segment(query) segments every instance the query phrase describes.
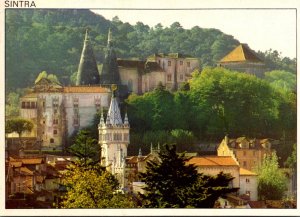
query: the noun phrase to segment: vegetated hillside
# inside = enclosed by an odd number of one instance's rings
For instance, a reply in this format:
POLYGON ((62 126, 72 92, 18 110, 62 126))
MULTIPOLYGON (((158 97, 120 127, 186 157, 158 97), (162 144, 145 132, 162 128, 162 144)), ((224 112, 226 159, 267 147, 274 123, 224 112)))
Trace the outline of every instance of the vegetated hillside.
MULTIPOLYGON (((202 66, 212 66, 240 42, 232 37, 234 36, 227 35, 216 29, 206 29, 196 26, 191 29, 183 29, 179 22, 174 22, 170 27, 163 27, 160 23, 152 28, 138 21, 135 26, 128 23, 124 23, 116 17, 111 21, 107 20, 103 17, 88 10, 78 10, 70 9, 66 10, 50 9, 46 10, 40 9, 29 10, 15 9, 8 9, 6 12, 6 86, 7 90, 12 90, 25 87, 32 85, 35 78, 42 71, 46 71, 57 75, 58 79, 64 84, 69 84, 71 74, 76 72, 80 57, 85 31, 88 27, 94 46, 94 50, 98 64, 101 64, 104 57, 104 50, 106 45, 108 28, 111 27, 117 52, 118 58, 138 58, 142 59, 154 53, 162 52, 166 53, 171 52, 178 52, 200 58, 202 66)), ((277 51, 269 50, 264 53, 260 52, 261 57, 266 60, 271 69, 281 69, 293 72, 296 72, 295 61, 288 58, 281 58, 277 51)))

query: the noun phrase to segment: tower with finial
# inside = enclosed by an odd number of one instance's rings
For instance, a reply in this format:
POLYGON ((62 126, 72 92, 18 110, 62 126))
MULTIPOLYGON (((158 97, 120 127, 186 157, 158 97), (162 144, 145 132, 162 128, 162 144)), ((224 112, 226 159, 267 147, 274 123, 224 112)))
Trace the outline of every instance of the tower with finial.
POLYGON ((115 93, 117 89, 117 85, 112 85, 112 96, 110 105, 105 122, 102 111, 100 121, 98 126, 99 134, 99 144, 101 148, 101 164, 113 173, 117 178, 122 186, 124 187, 125 161, 127 154, 127 150, 129 143, 129 135, 130 127, 127 115, 126 113, 125 116, 124 121, 122 120, 120 111, 115 93))
POLYGON ((113 44, 113 41, 111 29, 109 29, 108 36, 107 45, 105 55, 105 59, 103 65, 102 70, 100 74, 100 83, 103 84, 114 84, 121 85, 119 71, 117 61, 117 59, 113 44))
POLYGON ((83 48, 78 69, 77 76, 76 85, 95 85, 100 83, 100 78, 95 57, 93 51, 91 43, 89 38, 88 31, 89 30, 86 30, 83 48))

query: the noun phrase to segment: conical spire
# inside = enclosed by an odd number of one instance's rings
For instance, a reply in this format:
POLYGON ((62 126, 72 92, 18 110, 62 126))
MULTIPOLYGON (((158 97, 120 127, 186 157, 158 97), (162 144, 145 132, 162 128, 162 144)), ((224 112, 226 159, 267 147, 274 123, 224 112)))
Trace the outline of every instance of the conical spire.
POLYGON ((124 125, 129 125, 128 116, 127 117, 127 113, 126 111, 124 121, 124 125))
POLYGON ((100 80, 99 74, 96 61, 90 41, 88 33, 88 29, 86 31, 83 48, 81 55, 80 61, 77 74, 77 78, 76 85, 90 85, 99 84, 100 80))
POLYGON ((116 97, 113 95, 111 99, 110 108, 109 106, 108 117, 106 118, 110 118, 110 124, 115 125, 122 125, 123 123, 121 117, 121 116, 118 104, 116 97))
POLYGON ((110 29, 109 28, 108 37, 107 47, 106 49, 105 58, 100 76, 100 83, 103 84, 120 84, 120 77, 118 67, 116 54, 113 46, 112 35, 112 33, 110 29))
POLYGON ((142 157, 142 151, 140 147, 139 150, 138 157, 142 157))
POLYGON ((103 110, 104 109, 101 109, 101 113, 100 120, 99 124, 100 126, 104 124, 103 110))

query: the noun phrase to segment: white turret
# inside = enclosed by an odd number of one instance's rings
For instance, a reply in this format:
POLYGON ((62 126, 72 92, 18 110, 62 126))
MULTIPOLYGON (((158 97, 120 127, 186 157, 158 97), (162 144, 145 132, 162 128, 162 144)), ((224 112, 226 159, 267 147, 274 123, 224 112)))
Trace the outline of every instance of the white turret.
MULTIPOLYGON (((106 122, 104 123, 103 113, 101 115, 100 122, 98 126, 99 134, 99 144, 101 148, 101 162, 103 166, 104 166, 114 174, 118 177, 124 177, 125 169, 125 160, 127 156, 127 150, 129 143, 129 133, 130 129, 127 114, 125 114, 124 123, 123 123, 117 99, 113 92, 110 105, 107 115, 106 122)), ((124 179, 119 180, 120 184, 124 187, 124 179)))

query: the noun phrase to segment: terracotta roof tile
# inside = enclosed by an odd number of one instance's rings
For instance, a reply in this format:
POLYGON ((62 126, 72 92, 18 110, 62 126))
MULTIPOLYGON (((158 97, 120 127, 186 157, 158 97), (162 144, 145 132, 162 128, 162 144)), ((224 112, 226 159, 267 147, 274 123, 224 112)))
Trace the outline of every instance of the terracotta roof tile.
POLYGON ((22 162, 10 162, 10 166, 15 167, 21 167, 22 166, 22 162))
POLYGON ((196 166, 238 166, 237 162, 230 156, 205 156, 201 157, 195 157, 191 158, 188 162, 188 164, 193 164, 196 166))
POLYGON ((33 171, 32 171, 26 167, 21 167, 20 170, 21 173, 24 173, 28 175, 33 175, 33 171))
POLYGON ((257 174, 244 168, 240 168, 240 175, 255 176, 257 176, 257 174))
POLYGON ((98 86, 68 86, 70 87, 65 87, 63 88, 63 92, 68 93, 107 93, 111 91, 107 88, 102 87, 98 86))
POLYGON ((256 62, 262 62, 262 60, 256 55, 254 51, 253 51, 245 44, 241 44, 238 46, 228 54, 220 60, 220 63, 233 62, 243 62, 247 61, 256 62))
POLYGON ((28 158, 23 158, 25 159, 18 159, 24 164, 42 164, 43 162, 43 158, 30 158, 32 159, 28 158))

